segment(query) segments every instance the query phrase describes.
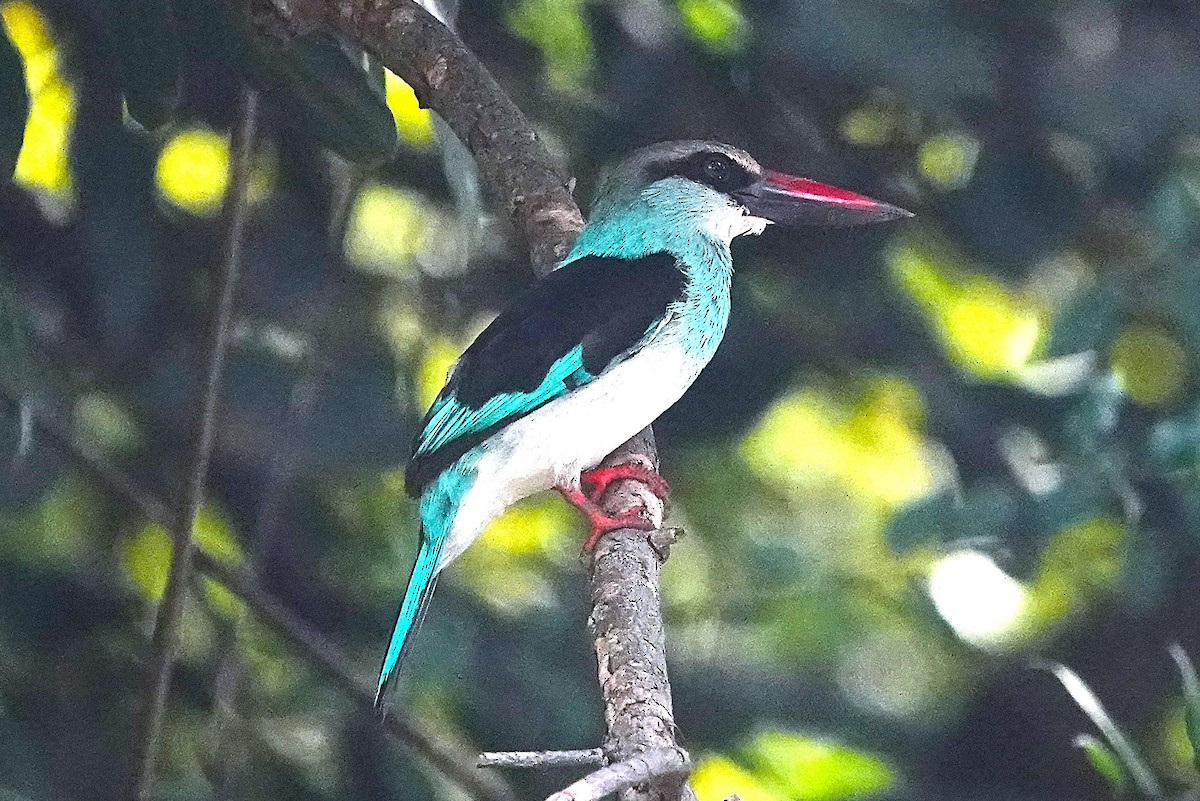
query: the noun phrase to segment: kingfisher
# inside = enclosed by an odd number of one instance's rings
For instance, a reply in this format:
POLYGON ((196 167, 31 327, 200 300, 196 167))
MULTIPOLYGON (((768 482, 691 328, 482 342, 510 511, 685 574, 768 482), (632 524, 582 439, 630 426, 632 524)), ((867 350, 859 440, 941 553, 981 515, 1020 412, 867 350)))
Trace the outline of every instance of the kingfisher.
POLYGON ((407 492, 419 499, 420 547, 381 670, 375 704, 380 708, 430 603, 438 575, 508 506, 535 493, 554 489, 587 517, 593 528, 583 548, 589 552, 603 533, 621 528, 652 529, 644 509, 613 517, 600 508, 599 500, 611 482, 634 477, 663 498, 667 487, 657 473, 637 465, 596 468, 602 459, 652 422, 680 398, 712 358, 724 334, 730 310, 733 238, 760 234, 770 223, 841 225, 891 220, 912 215, 901 208, 815 181, 765 169, 738 147, 711 141, 671 141, 636 150, 600 182, 589 219, 565 260, 503 310, 461 355, 422 422, 405 475, 407 492))

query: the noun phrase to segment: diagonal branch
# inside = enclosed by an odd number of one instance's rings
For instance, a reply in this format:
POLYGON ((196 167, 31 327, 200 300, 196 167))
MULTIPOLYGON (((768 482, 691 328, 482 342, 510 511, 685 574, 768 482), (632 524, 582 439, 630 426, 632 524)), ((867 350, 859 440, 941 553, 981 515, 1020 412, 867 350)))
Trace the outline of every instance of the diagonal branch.
POLYGON ((170 527, 173 549, 166 586, 157 612, 150 649, 145 665, 143 694, 135 721, 134 752, 125 795, 129 801, 146 801, 150 798, 167 697, 174 665, 176 643, 185 604, 193 549, 192 532, 193 521, 201 503, 215 437, 215 421, 224 362, 228 347, 234 297, 247 214, 247 192, 257 124, 258 93, 246 87, 243 91, 231 151, 228 188, 225 200, 223 249, 214 282, 212 311, 203 360, 205 374, 195 413, 184 478, 170 527))
MULTIPOLYGON (((413 0, 247 0, 262 12, 255 21, 275 19, 267 28, 296 31, 324 24, 371 53, 412 86, 420 102, 440 115, 475 157, 482 184, 494 205, 505 211, 528 247, 535 273, 547 273, 566 253, 582 225, 582 217, 561 175, 527 119, 485 68, 459 39, 413 0)), ((610 759, 624 761, 651 750, 676 749, 658 586, 658 571, 668 549, 655 546, 661 534, 625 530, 607 535, 592 558, 590 582, 593 608, 588 622, 593 635, 609 734, 605 749, 610 759)), ((606 511, 620 511, 641 503, 661 525, 663 506, 648 488, 632 480, 616 484, 605 497, 606 511)), ((657 450, 649 427, 605 460, 609 464, 634 462, 657 468, 657 450)), ((654 783, 643 791, 630 791, 630 798, 670 800, 685 794, 686 786, 677 780, 654 783)))
MULTIPOLYGON (((268 593, 248 571, 216 559, 202 549, 194 549, 194 567, 229 589, 263 620, 282 635, 334 685, 356 701, 363 710, 374 713, 374 687, 356 676, 349 660, 339 649, 268 593)), ((78 443, 58 425, 35 412, 31 423, 48 444, 65 455, 113 498, 136 514, 165 526, 171 516, 168 506, 111 463, 78 443)), ((490 801, 515 801, 515 794, 498 776, 476 769, 470 756, 459 752, 428 734, 425 728, 394 712, 386 718, 386 729, 475 798, 490 801)), ((0 399, 15 409, 20 408, 21 394, 0 380, 0 399)))
POLYGON ((282 30, 294 32, 321 26, 330 28, 376 56, 388 68, 412 86, 421 105, 437 113, 472 154, 478 168, 481 184, 491 204, 511 222, 528 250, 535 273, 545 274, 564 258, 584 222, 564 176, 527 119, 495 79, 452 31, 412 0, 242 0, 250 4, 252 16, 260 28, 277 37, 282 30))

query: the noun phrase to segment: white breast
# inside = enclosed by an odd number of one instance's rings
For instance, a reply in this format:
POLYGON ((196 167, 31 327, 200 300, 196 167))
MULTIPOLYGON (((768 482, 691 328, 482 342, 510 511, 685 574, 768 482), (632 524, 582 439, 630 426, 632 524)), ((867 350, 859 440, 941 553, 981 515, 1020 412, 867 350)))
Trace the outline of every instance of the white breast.
POLYGON ((577 484, 580 472, 593 466, 672 406, 695 380, 704 365, 681 348, 677 336, 667 334, 646 345, 641 351, 590 383, 547 404, 502 430, 484 443, 485 454, 478 463, 475 482, 462 501, 442 553, 439 569, 457 557, 483 530, 492 519, 515 501, 559 485, 577 484))

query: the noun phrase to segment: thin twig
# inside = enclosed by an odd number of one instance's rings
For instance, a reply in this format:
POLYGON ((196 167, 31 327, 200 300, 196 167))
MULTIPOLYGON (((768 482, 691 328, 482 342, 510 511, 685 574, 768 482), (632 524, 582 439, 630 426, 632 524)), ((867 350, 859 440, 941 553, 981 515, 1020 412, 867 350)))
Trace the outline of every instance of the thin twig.
POLYGON ((684 776, 690 771, 690 760, 687 753, 677 748, 663 748, 643 752, 631 758, 603 767, 550 796, 546 801, 595 801, 608 795, 644 783, 650 783, 657 779, 684 776))
POLYGON ((477 763, 478 767, 502 767, 528 769, 539 769, 593 765, 603 765, 605 761, 604 751, 600 748, 593 749, 530 751, 484 752, 480 755, 477 763))
MULTIPOLYGON (((247 570, 220 561, 198 547, 193 556, 195 568, 226 587, 271 627, 281 634, 336 687, 354 699, 364 711, 373 712, 374 687, 358 679, 349 661, 339 649, 264 590, 247 570)), ((35 411, 32 422, 46 442, 65 455, 116 500, 150 521, 165 525, 170 515, 168 507, 113 464, 75 441, 63 428, 35 411)), ((504 781, 494 774, 476 769, 469 755, 460 753, 430 735, 422 727, 393 712, 386 719, 386 730, 416 752, 475 798, 491 801, 514 801, 516 796, 504 781)), ((19 409, 21 394, 0 380, 0 398, 14 409, 19 409)))
POLYGON ((193 549, 192 526, 203 497, 207 474, 215 439, 217 406, 232 317, 233 303, 248 208, 247 193, 257 122, 258 92, 246 87, 243 91, 231 151, 228 188, 225 199, 223 249, 214 281, 212 310, 203 359, 205 373, 194 416, 185 474, 171 528, 173 551, 164 594, 158 608, 144 676, 144 688, 134 728, 134 753, 125 796, 130 801, 148 801, 152 792, 157 754, 174 662, 176 642, 185 605, 193 549))
MULTIPOLYGON (((330 366, 326 345, 331 339, 332 322, 337 310, 331 301, 335 295, 334 276, 330 276, 309 304, 315 312, 304 316, 303 332, 306 340, 312 343, 301 363, 300 375, 293 384, 273 441, 255 517, 246 546, 248 566, 260 579, 266 574, 266 557, 273 549, 279 524, 280 512, 303 455, 305 428, 326 381, 330 366)), ((215 799, 227 797, 227 788, 236 771, 245 763, 239 748, 232 744, 230 734, 237 712, 237 699, 242 689, 244 669, 237 646, 245 625, 243 612, 231 624, 221 629, 213 685, 215 778, 212 783, 215 799)), ((326 247, 331 265, 338 264, 354 202, 366 178, 366 171, 358 165, 345 164, 346 180, 330 207, 326 247)))
POLYGON ((1155 775, 1129 739, 1110 716, 1097 696, 1078 674, 1062 663, 1038 659, 1030 662, 1031 667, 1048 671, 1055 676, 1079 707, 1098 728, 1129 772, 1140 792, 1149 798, 1163 798, 1163 791, 1155 775))
MULTIPOLYGON (((374 713, 374 687, 356 677, 352 666, 336 648, 261 588, 249 573, 220 561, 203 551, 196 551, 197 567, 235 593, 258 615, 308 656, 318 670, 335 686, 354 699, 364 711, 374 713)), ((385 728, 399 739, 408 744, 474 796, 499 801, 513 801, 515 794, 495 776, 477 770, 468 757, 456 755, 426 732, 424 728, 397 714, 389 714, 384 720, 385 728)))

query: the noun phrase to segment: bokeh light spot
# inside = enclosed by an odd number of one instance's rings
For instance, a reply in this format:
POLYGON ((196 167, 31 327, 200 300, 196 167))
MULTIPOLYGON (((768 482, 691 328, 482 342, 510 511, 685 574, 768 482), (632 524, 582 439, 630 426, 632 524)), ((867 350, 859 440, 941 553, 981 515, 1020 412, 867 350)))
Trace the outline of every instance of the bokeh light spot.
POLYGON ((889 257, 891 270, 901 289, 916 302, 940 337, 949 357, 960 367, 981 378, 1015 381, 1034 355, 1043 335, 1046 315, 1031 298, 1010 289, 999 281, 988 276, 971 274, 942 255, 912 243, 907 243, 893 249, 889 257))
POLYGON ((1021 583, 1005 572, 987 555, 974 551, 961 551, 942 557, 931 566, 927 584, 929 594, 939 614, 964 642, 986 650, 1002 650, 1010 646, 1018 639, 1030 608, 1029 592, 1021 583))
POLYGON ((389 70, 385 70, 385 82, 386 102, 395 120, 398 134, 404 142, 415 147, 426 147, 434 142, 434 129, 431 115, 428 110, 421 107, 412 87, 389 70))
POLYGON ((945 133, 931 137, 921 144, 917 154, 919 172, 924 179, 934 187, 945 190, 958 188, 968 183, 973 173, 980 150, 979 141, 963 133, 945 133))
POLYGON ((678 0, 677 7, 685 30, 699 43, 707 49, 718 54, 728 54, 741 50, 746 41, 749 26, 735 0, 678 0))
POLYGON ((741 801, 786 801, 786 795, 776 790, 774 792, 753 774, 727 757, 716 755, 711 755, 703 758, 697 763, 690 779, 692 787, 700 801, 723 801, 735 795, 741 801))
MULTIPOLYGON (((198 126, 179 130, 169 139, 161 150, 156 168, 156 182, 163 197, 174 206, 198 216, 209 217, 220 211, 228 185, 229 175, 230 146, 227 138, 208 128, 198 126)), ((253 204, 260 202, 270 193, 273 182, 273 169, 268 159, 255 156, 247 189, 248 201, 253 204)))
POLYGON ((745 750, 756 766, 786 789, 785 797, 797 801, 835 801, 878 794, 889 787, 894 782, 893 770, 878 757, 851 749, 836 743, 785 731, 766 731, 755 736, 745 750))
MULTIPOLYGON (((162 597, 165 590, 173 548, 169 532, 164 526, 155 523, 147 525, 124 543, 124 567, 134 585, 147 600, 157 603, 162 597)), ((210 504, 201 507, 193 523, 193 539, 197 546, 215 558, 233 564, 240 564, 243 560, 243 551, 228 522, 210 504)), ((214 607, 225 614, 234 614, 240 607, 240 602, 228 589, 209 579, 204 580, 205 591, 214 607)))
POLYGON ((590 34, 583 12, 584 0, 521 0, 508 15, 508 22, 514 33, 528 41, 541 51, 550 83, 557 91, 572 92, 584 89, 591 73, 594 55, 590 34))
POLYGON ((894 120, 880 108, 868 106, 851 111, 841 122, 840 131, 843 138, 852 144, 863 146, 879 146, 889 142, 894 132, 894 120))
POLYGON ((418 408, 422 411, 429 409, 446 382, 448 374, 461 353, 462 349, 449 340, 441 337, 430 340, 418 372, 417 388, 418 396, 416 400, 418 408))
POLYGON ((1188 376, 1187 355, 1178 340, 1167 330, 1158 326, 1135 323, 1125 326, 1119 333, 1112 346, 1110 357, 1110 365, 1119 384, 1134 402, 1144 406, 1159 406, 1175 400, 1179 395, 1188 376))
POLYGON ((787 395, 772 407, 742 443, 742 454, 754 471, 766 479, 801 492, 817 483, 833 481, 846 487, 865 500, 893 508, 926 493, 932 484, 932 473, 924 458, 924 442, 917 428, 920 422, 920 400, 910 386, 899 379, 878 379, 867 384, 855 400, 842 399, 812 388, 787 395))
POLYGON ((0 4, 0 15, 9 37, 23 60, 30 105, 22 146, 13 176, 16 183, 34 190, 54 202, 63 215, 73 201, 72 184, 68 161, 70 135, 76 114, 75 90, 61 70, 59 51, 54 41, 48 22, 38 9, 29 2, 19 1, 0 4))
POLYGON ((361 190, 352 207, 345 243, 346 258, 359 268, 398 276, 407 273, 415 256, 421 251, 431 219, 419 196, 381 183, 370 183, 361 190))
POLYGON ((569 551, 570 511, 557 495, 547 493, 518 503, 492 522, 484 533, 455 564, 454 580, 474 593, 482 603, 504 615, 517 617, 534 609, 543 609, 557 602, 552 577, 556 566, 569 551))

